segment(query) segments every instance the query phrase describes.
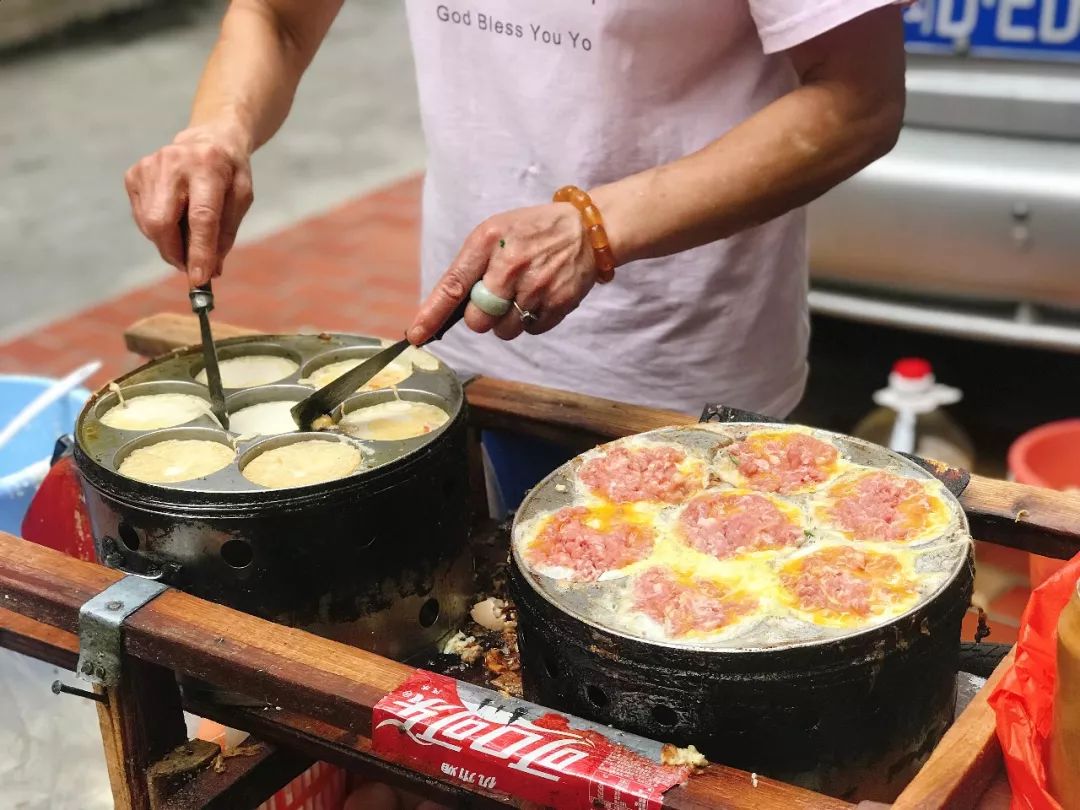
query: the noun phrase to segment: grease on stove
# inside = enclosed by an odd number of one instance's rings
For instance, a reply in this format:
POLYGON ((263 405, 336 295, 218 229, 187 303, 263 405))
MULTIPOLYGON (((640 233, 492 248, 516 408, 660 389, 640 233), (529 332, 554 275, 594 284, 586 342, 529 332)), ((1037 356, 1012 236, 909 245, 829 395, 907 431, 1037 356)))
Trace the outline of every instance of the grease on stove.
POLYGON ((517 644, 517 612, 508 594, 509 570, 509 538, 512 516, 506 523, 482 525, 472 533, 471 545, 476 565, 476 592, 470 617, 460 631, 445 643, 440 653, 413 664, 477 685, 495 689, 508 696, 522 698, 521 667, 517 644), (484 620, 484 624, 476 622, 473 613, 484 620))

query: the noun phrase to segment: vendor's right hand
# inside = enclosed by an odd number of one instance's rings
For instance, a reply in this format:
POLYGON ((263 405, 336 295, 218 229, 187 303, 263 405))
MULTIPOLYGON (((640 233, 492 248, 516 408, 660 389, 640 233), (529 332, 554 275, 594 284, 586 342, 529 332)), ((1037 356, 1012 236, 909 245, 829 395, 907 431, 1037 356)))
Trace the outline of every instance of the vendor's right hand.
POLYGON ((253 192, 250 165, 250 148, 242 137, 224 127, 198 126, 180 132, 171 144, 143 158, 126 172, 125 183, 135 221, 142 233, 155 244, 164 260, 181 271, 186 271, 192 285, 204 284, 221 273, 223 260, 233 244, 241 221, 253 201, 253 192), (182 241, 180 222, 186 215, 189 229, 189 240, 186 251, 182 241))

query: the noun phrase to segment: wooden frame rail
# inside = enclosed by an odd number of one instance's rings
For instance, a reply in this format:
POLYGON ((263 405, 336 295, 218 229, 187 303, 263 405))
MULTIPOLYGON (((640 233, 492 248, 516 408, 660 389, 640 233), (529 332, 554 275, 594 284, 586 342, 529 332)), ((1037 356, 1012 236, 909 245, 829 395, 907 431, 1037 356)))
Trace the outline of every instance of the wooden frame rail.
MULTIPOLYGON (((248 695, 273 707, 269 711, 221 708, 208 704, 192 708, 245 729, 257 729, 265 738, 283 740, 310 756, 335 761, 426 792, 441 801, 463 804, 466 791, 455 785, 421 777, 380 761, 369 745, 372 709, 386 694, 400 686, 415 670, 371 653, 264 620, 170 589, 134 614, 124 626, 125 667, 143 665, 170 671, 248 695)), ((0 533, 0 599, 6 610, 21 617, 20 650, 33 653, 35 629, 26 619, 45 625, 43 646, 47 655, 72 661, 80 605, 122 577, 118 572, 0 533)), ((721 765, 712 765, 665 795, 663 806, 675 810, 700 810, 719 807, 786 808, 844 808, 847 803, 721 765)), ((133 772, 138 765, 151 766, 146 750, 137 752, 146 762, 125 751, 128 790, 117 803, 122 808, 156 807, 144 776, 133 772)), ((160 722, 162 707, 143 705, 122 723, 144 725, 152 716, 160 722)), ((479 793, 467 795, 468 807, 505 806, 479 793)), ((130 690, 137 693, 145 678, 124 676, 130 690)))

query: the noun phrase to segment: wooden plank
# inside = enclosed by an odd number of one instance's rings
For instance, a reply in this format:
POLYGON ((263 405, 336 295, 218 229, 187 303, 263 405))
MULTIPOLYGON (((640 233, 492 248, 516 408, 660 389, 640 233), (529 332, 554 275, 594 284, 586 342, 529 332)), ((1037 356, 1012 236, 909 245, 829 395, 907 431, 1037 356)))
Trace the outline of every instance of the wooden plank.
POLYGON ((249 732, 259 737, 304 753, 309 757, 341 767, 366 779, 382 782, 446 806, 490 809, 507 807, 505 803, 483 796, 477 796, 457 786, 434 779, 380 759, 374 754, 369 738, 305 715, 283 709, 265 710, 200 702, 196 700, 186 704, 189 711, 227 726, 249 732))
POLYGON ((573 439, 595 445, 598 438, 603 440, 614 439, 670 425, 693 424, 698 419, 679 412, 640 407, 625 403, 528 384, 478 377, 467 384, 466 394, 474 421, 481 427, 509 429, 521 432, 548 432, 547 438, 553 437, 545 428, 555 428, 563 439, 573 439))
POLYGON ((115 806, 121 810, 151 810, 155 805, 151 798, 152 791, 147 776, 147 768, 188 740, 176 680, 172 671, 146 661, 125 657, 120 684, 104 691, 107 702, 97 704, 99 723, 115 806))
POLYGON ((33 658, 50 663, 60 668, 74 671, 78 660, 79 648, 78 637, 74 634, 28 618, 11 610, 0 608, 0 646, 33 658))
POLYGON ((948 731, 927 762, 893 805, 894 810, 924 810, 928 808, 949 808, 953 810, 965 810, 976 807, 995 778, 1003 771, 1003 760, 996 734, 996 718, 987 701, 989 696, 1014 659, 1014 650, 998 666, 982 688, 948 731))
MULTIPOLYGON (((414 670, 410 667, 294 628, 281 626, 171 589, 156 598, 126 621, 123 635, 125 651, 138 659, 245 694, 269 704, 302 713, 362 736, 369 736, 372 707, 388 693, 401 685, 414 670)), ((0 597, 9 609, 65 629, 75 629, 80 605, 119 578, 121 574, 0 532, 0 597)), ((763 808, 842 807, 848 806, 801 789, 763 779, 754 788, 747 773, 716 764, 682 788, 668 793, 664 806, 679 810, 722 806, 763 808)))
POLYGON ((203 769, 186 784, 161 803, 160 810, 228 810, 257 807, 311 766, 313 761, 310 757, 261 742, 248 740, 243 746, 245 753, 231 756, 226 752, 210 767, 203 769))
MULTIPOLYGON (((197 318, 194 314, 160 313, 139 320, 125 330, 125 344, 130 351, 146 357, 154 357, 183 346, 201 344, 201 336, 197 318)), ((253 330, 228 324, 214 320, 213 329, 215 341, 228 338, 245 336, 258 333, 253 330)))
POLYGON ((1047 489, 973 475, 969 485, 960 498, 971 525, 972 535, 978 539, 997 543, 1041 555, 1068 560, 1080 552, 1080 496, 1047 489))
MULTIPOLYGON (((352 734, 338 727, 294 712, 225 707, 195 703, 189 705, 189 710, 228 726, 252 732, 261 737, 304 750, 311 756, 340 766, 374 780, 381 781, 452 807, 504 807, 503 803, 474 795, 380 760, 372 753, 370 740, 364 736, 352 734)), ((711 765, 697 774, 687 783, 666 793, 664 806, 684 810, 714 810, 718 808, 791 808, 795 810, 839 810, 853 806, 848 803, 758 776, 756 788, 750 774, 711 765), (738 774, 741 778, 732 780, 732 773, 738 774)))
MULTIPOLYGON (((264 746, 256 756, 228 758, 225 771, 212 770, 197 777, 192 785, 184 789, 167 803, 169 810, 191 807, 228 808, 257 805, 309 766, 312 760, 290 752, 264 746)), ((76 669, 79 651, 79 641, 76 635, 33 620, 9 610, 0 608, 0 646, 71 671, 76 669)))

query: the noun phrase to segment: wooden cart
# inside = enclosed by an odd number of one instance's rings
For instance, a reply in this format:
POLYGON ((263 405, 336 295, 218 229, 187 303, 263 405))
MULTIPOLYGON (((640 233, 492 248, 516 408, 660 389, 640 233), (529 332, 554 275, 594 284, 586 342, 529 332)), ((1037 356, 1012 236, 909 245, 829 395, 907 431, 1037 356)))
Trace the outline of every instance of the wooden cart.
MULTIPOLYGON (((316 761, 325 761, 459 808, 510 806, 456 783, 424 776, 381 759, 371 748, 372 707, 411 676, 411 667, 289 627, 285 627, 170 589, 133 614, 123 627, 122 681, 115 687, 94 689, 111 783, 117 808, 240 808, 256 806, 316 761), (182 709, 252 733, 257 742, 241 756, 222 758, 216 744, 186 740, 182 709), (240 708, 181 698, 176 679, 178 673, 263 700, 271 708, 240 708)), ((74 671, 80 646, 76 632, 80 606, 123 577, 121 573, 0 533, 0 645, 74 671)), ((475 461, 479 457, 478 429, 493 427, 554 439, 585 448, 610 439, 692 420, 684 414, 643 408, 531 386, 481 378, 467 385, 475 461)), ((961 714, 922 770, 893 806, 897 808, 1006 808, 1010 795, 986 697, 1010 661, 1010 655, 961 714)), ((1080 551, 1080 498, 974 476, 961 499, 976 538, 1063 559, 1080 551)), ((716 763, 664 795, 664 808, 842 808, 850 804, 716 763)), ((149 357, 199 340, 197 324, 188 316, 160 315, 138 322, 126 334, 129 348, 149 357)), ((219 338, 250 334, 248 330, 216 324, 219 338)), ((482 470, 476 462, 472 484, 478 500, 484 493, 482 470)))

